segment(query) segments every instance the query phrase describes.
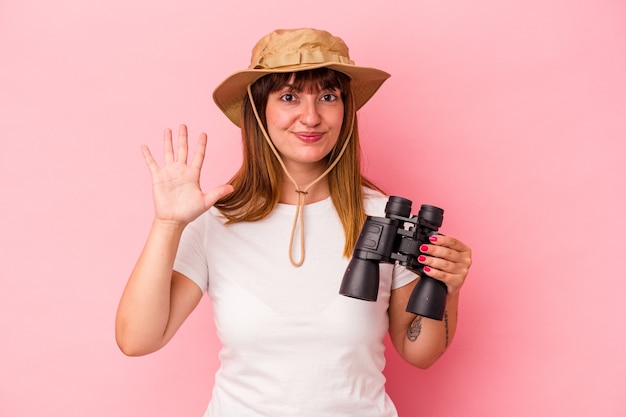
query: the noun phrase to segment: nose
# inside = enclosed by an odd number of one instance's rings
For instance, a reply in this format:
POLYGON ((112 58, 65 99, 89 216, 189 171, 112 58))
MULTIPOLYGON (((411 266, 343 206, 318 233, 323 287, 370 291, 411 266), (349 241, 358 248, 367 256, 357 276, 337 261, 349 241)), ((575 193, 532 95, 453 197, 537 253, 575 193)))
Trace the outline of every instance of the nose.
POLYGON ((308 126, 314 126, 318 125, 321 121, 320 115, 317 106, 317 97, 308 97, 302 101, 300 121, 303 125, 308 126))

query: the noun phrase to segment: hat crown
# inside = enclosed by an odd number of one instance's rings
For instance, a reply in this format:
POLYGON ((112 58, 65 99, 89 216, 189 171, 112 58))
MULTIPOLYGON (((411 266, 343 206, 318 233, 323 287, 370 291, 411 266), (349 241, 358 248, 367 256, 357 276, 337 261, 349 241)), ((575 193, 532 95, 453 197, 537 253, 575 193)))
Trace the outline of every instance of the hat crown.
POLYGON ((267 35, 258 42, 253 49, 249 69, 269 69, 286 68, 297 69, 298 66, 305 65, 328 63, 336 63, 354 65, 354 61, 350 60, 348 47, 343 40, 326 31, 306 28, 305 29, 277 30, 267 35))

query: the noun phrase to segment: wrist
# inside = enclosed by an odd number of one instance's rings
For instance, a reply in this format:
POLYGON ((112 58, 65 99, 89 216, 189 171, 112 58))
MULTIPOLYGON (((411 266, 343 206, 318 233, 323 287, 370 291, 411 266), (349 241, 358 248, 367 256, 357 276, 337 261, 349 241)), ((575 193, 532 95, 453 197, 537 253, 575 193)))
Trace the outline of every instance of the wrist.
POLYGON ((460 294, 460 288, 452 291, 449 290, 447 294, 447 300, 456 300, 459 298, 460 294))
POLYGON ((155 229, 167 232, 182 233, 183 230, 187 225, 189 223, 169 219, 165 219, 153 218, 152 228, 155 229))

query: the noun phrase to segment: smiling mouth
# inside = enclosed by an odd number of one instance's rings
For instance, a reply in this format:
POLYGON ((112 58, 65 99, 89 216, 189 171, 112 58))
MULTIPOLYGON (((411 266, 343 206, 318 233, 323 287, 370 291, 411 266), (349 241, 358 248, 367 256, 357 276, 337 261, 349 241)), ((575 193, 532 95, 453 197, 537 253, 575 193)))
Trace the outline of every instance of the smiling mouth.
POLYGON ((315 142, 320 140, 323 136, 323 133, 319 132, 297 132, 296 131, 295 136, 302 141, 309 143, 315 142))

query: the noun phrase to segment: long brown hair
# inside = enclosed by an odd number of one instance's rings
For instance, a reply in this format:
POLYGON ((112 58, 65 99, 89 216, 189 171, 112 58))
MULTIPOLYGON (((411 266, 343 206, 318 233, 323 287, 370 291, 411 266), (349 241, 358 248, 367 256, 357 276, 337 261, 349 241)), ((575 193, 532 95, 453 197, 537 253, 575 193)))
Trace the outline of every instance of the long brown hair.
MULTIPOLYGON (((328 165, 334 160, 346 141, 349 140, 346 150, 336 165, 327 175, 331 198, 343 226, 345 238, 344 256, 350 257, 366 217, 363 201, 363 187, 380 190, 377 186, 367 179, 361 173, 358 128, 350 84, 350 78, 345 74, 325 68, 294 73, 277 73, 266 75, 255 82, 251 87, 252 96, 261 120, 266 128, 266 105, 269 94, 280 90, 288 83, 293 84, 297 90, 336 89, 340 90, 344 106, 344 118, 338 142, 327 157, 328 165), (349 138, 351 127, 353 132, 349 138)), ((229 182, 234 188, 234 192, 219 200, 215 205, 230 223, 261 220, 271 213, 280 199, 280 186, 283 173, 281 166, 266 141, 254 115, 248 96, 245 96, 242 108, 242 125, 243 159, 241 167, 229 182)))

